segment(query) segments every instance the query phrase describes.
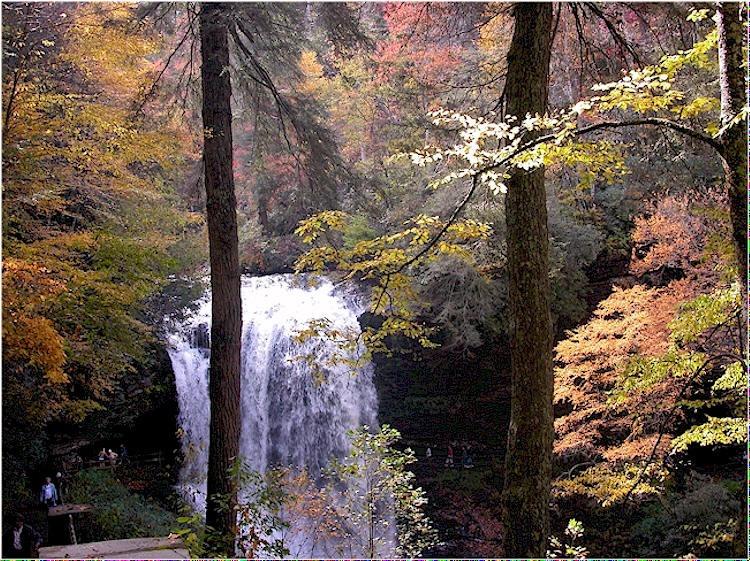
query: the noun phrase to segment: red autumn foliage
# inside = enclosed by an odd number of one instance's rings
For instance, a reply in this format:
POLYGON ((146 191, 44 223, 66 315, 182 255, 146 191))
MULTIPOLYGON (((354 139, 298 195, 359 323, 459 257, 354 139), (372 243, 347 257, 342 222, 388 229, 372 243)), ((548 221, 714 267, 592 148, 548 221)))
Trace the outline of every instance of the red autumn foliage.
POLYGON ((454 9, 449 5, 430 3, 389 3, 384 6, 383 15, 388 27, 388 39, 378 43, 375 59, 379 64, 380 75, 386 80, 397 77, 404 80, 412 78, 424 86, 434 86, 445 80, 447 74, 457 69, 461 59, 461 46, 449 40, 446 28, 454 9))

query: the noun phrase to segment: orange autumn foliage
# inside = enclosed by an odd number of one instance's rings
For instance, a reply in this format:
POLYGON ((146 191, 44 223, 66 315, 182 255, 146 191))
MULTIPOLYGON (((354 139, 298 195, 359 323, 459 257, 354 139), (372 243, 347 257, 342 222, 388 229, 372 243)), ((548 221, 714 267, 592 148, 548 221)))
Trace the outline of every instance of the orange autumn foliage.
POLYGON ((426 86, 435 86, 445 81, 446 75, 457 69, 461 59, 461 46, 455 42, 447 40, 445 28, 454 15, 449 5, 418 2, 416 3, 387 3, 383 9, 383 15, 389 30, 389 38, 378 44, 375 60, 380 64, 379 70, 383 77, 392 78, 397 73, 407 80, 415 80, 426 86))
MULTIPOLYGON (((573 410, 556 420, 555 426, 558 437, 555 446, 556 455, 581 461, 603 458, 609 453, 617 455, 623 453, 611 451, 628 443, 640 440, 655 430, 654 407, 660 408, 665 400, 674 399, 676 390, 672 384, 656 387, 649 394, 639 395, 636 402, 625 407, 608 405, 608 392, 614 388, 625 365, 631 356, 638 354, 655 356, 667 349, 667 324, 673 319, 680 303, 695 295, 694 287, 683 279, 660 289, 638 286, 630 288, 615 288, 612 294, 600 304, 590 321, 576 330, 556 347, 556 359, 559 365, 555 373, 556 386, 555 401, 559 407, 573 410)), ((632 453, 642 458, 650 452, 639 451, 637 445, 632 453)))
POLYGON ((615 286, 610 296, 601 301, 588 322, 571 332, 555 349, 555 406, 560 412, 555 422, 556 435, 555 454, 562 464, 581 462, 622 462, 642 460, 650 456, 661 429, 666 430, 656 453, 660 458, 668 451, 673 427, 681 420, 679 411, 669 416, 669 410, 676 400, 681 388, 669 377, 644 390, 629 394, 623 403, 610 398, 621 381, 625 368, 634 357, 656 357, 666 352, 670 343, 669 323, 674 319, 682 304, 727 282, 722 272, 727 269, 725 253, 712 249, 723 246, 729 238, 723 200, 712 192, 704 196, 682 197, 668 196, 647 207, 646 213, 636 219, 632 237, 635 247, 631 268, 633 286, 615 286))
POLYGON ((202 217, 184 211, 173 191, 183 172, 187 161, 183 142, 166 114, 147 108, 145 121, 133 113, 134 104, 151 79, 160 41, 140 27, 133 4, 64 6, 42 3, 32 6, 4 7, 4 38, 14 38, 5 45, 7 57, 3 85, 4 99, 13 96, 13 109, 5 115, 3 145, 3 390, 11 402, 26 410, 23 415, 41 424, 54 420, 82 422, 90 412, 103 408, 122 387, 122 383, 145 356, 145 350, 153 333, 141 320, 146 300, 157 291, 190 253, 193 233, 200 230, 202 217), (42 46, 29 53, 22 47, 32 41, 42 46))
POLYGON ((727 222, 729 218, 725 197, 720 193, 712 191, 703 195, 669 195, 646 207, 643 214, 635 219, 635 226, 632 236, 636 257, 631 263, 631 272, 639 277, 648 273, 659 272, 666 268, 680 269, 708 290, 718 279, 717 272, 732 261, 731 246, 728 242, 727 222))
POLYGON ((64 285, 53 277, 48 269, 36 264, 16 259, 5 259, 3 266, 3 340, 6 358, 12 361, 18 360, 40 369, 49 383, 62 383, 68 380, 63 368, 65 357, 63 339, 50 320, 40 315, 49 301, 64 290, 64 285))

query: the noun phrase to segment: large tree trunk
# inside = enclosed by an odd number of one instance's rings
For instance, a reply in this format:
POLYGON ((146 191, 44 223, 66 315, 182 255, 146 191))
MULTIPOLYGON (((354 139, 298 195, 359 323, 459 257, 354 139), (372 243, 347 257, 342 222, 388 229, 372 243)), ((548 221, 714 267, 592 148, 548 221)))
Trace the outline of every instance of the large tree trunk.
MULTIPOLYGON (((743 327, 747 326, 748 277, 747 254, 748 247, 747 170, 747 121, 743 120, 731 126, 732 121, 740 114, 747 102, 745 73, 742 67, 743 58, 742 49, 744 42, 744 25, 740 15, 745 8, 744 4, 732 3, 718 3, 716 17, 718 36, 718 45, 720 80, 721 120, 722 127, 728 127, 720 137, 726 189, 730 204, 730 211, 735 249, 737 255, 743 307, 743 327)), ((734 541, 734 554, 745 559, 748 555, 748 534, 746 522, 747 508, 747 496, 743 492, 734 541)), ((747 343, 747 330, 742 328, 740 338, 747 343)))
MULTIPOLYGON (((736 3, 719 3, 717 7, 716 22, 717 22, 721 101, 721 127, 727 126, 740 114, 747 102, 745 87, 745 72, 742 67, 743 58, 742 49, 744 42, 744 26, 740 16, 743 5, 736 3)), ((726 187, 729 198, 734 242, 738 258, 740 279, 743 289, 743 301, 747 302, 747 257, 748 237, 747 196, 747 121, 743 120, 726 129, 721 136, 722 152, 726 187)))
MULTIPOLYGON (((553 435, 552 325, 550 311, 547 211, 543 168, 529 173, 519 170, 514 171, 508 183, 506 208, 509 284, 509 304, 512 321, 511 338, 511 415, 508 439, 503 497, 505 556, 518 558, 531 557, 545 557, 547 542, 550 531, 549 510, 553 435)), ((507 112, 521 120, 528 114, 545 114, 547 104, 552 18, 552 3, 521 3, 514 6, 515 28, 508 56, 508 68, 506 82, 507 112)))
POLYGON ((231 89, 229 72, 228 21, 229 6, 218 3, 202 3, 201 7, 200 28, 202 64, 201 70, 203 102, 202 109, 204 132, 204 159, 211 274, 212 314, 209 395, 211 404, 209 457, 208 464, 206 522, 222 536, 221 546, 230 557, 234 554, 232 543, 236 532, 236 488, 228 473, 239 452, 240 426, 240 376, 241 308, 236 202, 233 177, 231 89))

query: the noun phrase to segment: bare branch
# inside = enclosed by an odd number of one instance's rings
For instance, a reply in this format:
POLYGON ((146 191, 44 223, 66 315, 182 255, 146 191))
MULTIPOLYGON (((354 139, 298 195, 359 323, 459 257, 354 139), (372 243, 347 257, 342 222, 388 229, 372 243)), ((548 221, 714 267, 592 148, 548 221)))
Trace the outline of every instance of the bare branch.
MULTIPOLYGON (((638 54, 630 43, 623 37, 609 18, 599 7, 595 2, 587 2, 583 5, 590 10, 594 15, 604 23, 611 36, 623 54, 626 52, 631 56, 634 62, 638 67, 642 67, 643 64, 638 54)), ((626 60, 626 56, 622 58, 626 60)))
POLYGON ((135 114, 140 114, 146 105, 154 95, 165 73, 170 66, 172 60, 181 49, 189 37, 191 38, 191 54, 193 49, 193 44, 197 38, 194 33, 193 28, 193 17, 192 14, 189 18, 188 27, 185 33, 173 50, 172 50, 159 73, 152 83, 149 89, 144 95, 141 101, 136 108, 135 114))

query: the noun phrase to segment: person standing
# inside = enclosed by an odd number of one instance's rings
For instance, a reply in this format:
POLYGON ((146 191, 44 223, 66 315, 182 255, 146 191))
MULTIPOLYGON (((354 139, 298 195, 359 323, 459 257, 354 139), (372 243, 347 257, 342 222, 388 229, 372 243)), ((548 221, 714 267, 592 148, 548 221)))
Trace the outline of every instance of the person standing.
POLYGON ((55 476, 54 484, 56 485, 58 497, 58 504, 63 504, 64 488, 66 485, 66 478, 63 471, 58 471, 55 476))
POLYGON ((448 451, 445 463, 445 467, 453 468, 454 464, 454 459, 453 448, 451 444, 449 444, 448 447, 448 451))
POLYGON ((128 451, 124 444, 124 443, 120 445, 119 450, 120 461, 121 465, 125 465, 129 463, 128 451))
POLYGON ((39 556, 38 551, 41 541, 40 535, 29 525, 25 524, 23 515, 19 513, 16 515, 14 527, 4 536, 3 543, 4 548, 3 557, 8 558, 35 558, 39 556))
POLYGON ((46 477, 45 482, 42 486, 40 492, 40 502, 48 507, 53 507, 57 505, 59 498, 57 490, 54 484, 52 481, 51 477, 46 477))
POLYGON ((466 450, 465 449, 466 453, 465 456, 463 460, 463 467, 467 469, 473 468, 474 467, 472 455, 472 449, 470 445, 467 445, 466 450))

